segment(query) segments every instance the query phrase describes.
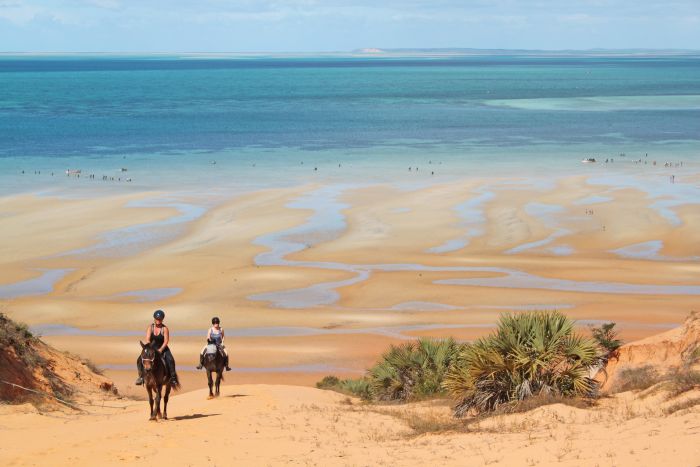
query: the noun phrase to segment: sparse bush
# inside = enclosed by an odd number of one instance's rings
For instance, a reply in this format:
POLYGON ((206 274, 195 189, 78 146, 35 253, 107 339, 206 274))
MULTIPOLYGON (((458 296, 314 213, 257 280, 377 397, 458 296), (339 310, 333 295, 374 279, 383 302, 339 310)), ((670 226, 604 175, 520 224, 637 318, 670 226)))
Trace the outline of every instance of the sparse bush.
POLYGON ((621 370, 617 381, 614 385, 612 392, 617 393, 621 392, 646 389, 662 381, 663 378, 658 373, 654 367, 648 365, 640 367, 634 368, 629 368, 621 370))
POLYGON ((682 368, 671 373, 669 377, 670 387, 671 392, 670 397, 674 397, 681 394, 696 388, 700 387, 700 372, 682 368))
POLYGON ((340 380, 337 376, 330 375, 324 377, 322 380, 316 383, 316 387, 320 389, 332 390, 346 394, 355 396, 367 401, 371 400, 371 396, 369 384, 366 378, 340 380))
POLYGON ((549 394, 568 397, 593 395, 598 384, 589 377, 589 369, 600 361, 600 352, 595 341, 574 333, 574 322, 557 311, 502 315, 495 334, 477 340, 474 344, 464 347, 445 377, 444 386, 457 402, 454 415, 462 416, 472 411, 477 413, 496 410, 501 405, 524 400, 533 396, 549 394))
POLYGON ((45 363, 44 359, 40 356, 32 346, 38 341, 29 330, 26 324, 14 322, 8 318, 4 314, 0 313, 0 348, 11 347, 22 362, 30 368, 34 368, 45 363))
POLYGON ((463 345, 450 338, 442 340, 438 339, 420 339, 416 342, 410 342, 397 346, 392 346, 382 357, 379 363, 367 371, 373 398, 382 401, 407 401, 443 393, 442 383, 445 375, 449 368, 454 362, 463 345))
POLYGON ((337 387, 340 383, 340 379, 333 375, 326 376, 320 381, 316 383, 316 387, 320 389, 333 389, 337 387))
POLYGON ((411 411, 399 416, 401 417, 413 431, 412 436, 417 436, 429 433, 442 433, 447 432, 462 431, 464 428, 463 422, 451 417, 447 417, 434 413, 426 413, 422 414, 411 411))
POLYGON ((105 371, 101 368, 91 360, 87 358, 82 358, 81 360, 84 365, 89 368, 92 372, 97 374, 99 375, 103 375, 105 371))
POLYGON ((682 410, 688 409, 700 404, 700 398, 692 398, 672 404, 664 409, 664 414, 669 415, 682 410))
POLYGON ((692 351, 685 357, 681 366, 677 369, 669 374, 669 380, 671 388, 671 392, 670 397, 674 397, 690 390, 700 387, 700 371, 695 370, 694 368, 700 361, 700 346, 692 351))

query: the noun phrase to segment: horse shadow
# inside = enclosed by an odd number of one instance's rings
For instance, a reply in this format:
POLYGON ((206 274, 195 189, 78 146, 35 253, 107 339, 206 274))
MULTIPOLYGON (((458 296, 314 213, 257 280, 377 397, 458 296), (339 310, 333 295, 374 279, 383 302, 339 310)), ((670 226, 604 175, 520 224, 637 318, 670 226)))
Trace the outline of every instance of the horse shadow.
POLYGON ((246 394, 233 394, 231 395, 224 396, 230 398, 248 397, 250 396, 246 394))
POLYGON ((197 419, 204 418, 222 415, 217 413, 215 414, 204 414, 196 413, 198 414, 185 415, 173 417, 170 419, 178 421, 197 419))

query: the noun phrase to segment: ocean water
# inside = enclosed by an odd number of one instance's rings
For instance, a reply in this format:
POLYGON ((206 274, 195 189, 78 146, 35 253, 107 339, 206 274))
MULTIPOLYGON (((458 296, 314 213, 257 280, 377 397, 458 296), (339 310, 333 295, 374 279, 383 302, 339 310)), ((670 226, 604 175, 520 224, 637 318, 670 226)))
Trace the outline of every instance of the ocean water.
POLYGON ((5 193, 58 189, 79 186, 127 186, 134 189, 202 188, 247 188, 319 180, 367 181, 383 179, 417 181, 468 174, 520 173, 524 170, 594 170, 580 165, 581 156, 613 157, 624 151, 631 158, 647 153, 660 159, 675 157, 692 164, 700 158, 700 58, 691 55, 650 57, 513 56, 503 55, 471 57, 343 58, 228 57, 220 58, 165 57, 0 56, 0 192, 5 193), (82 169, 82 180, 64 176, 65 169, 82 169))

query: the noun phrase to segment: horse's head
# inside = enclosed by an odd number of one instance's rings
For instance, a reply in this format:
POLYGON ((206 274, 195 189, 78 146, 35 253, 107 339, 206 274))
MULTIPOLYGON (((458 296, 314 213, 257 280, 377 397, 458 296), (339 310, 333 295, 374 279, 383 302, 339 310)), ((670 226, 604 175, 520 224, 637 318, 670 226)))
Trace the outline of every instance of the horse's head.
POLYGON ((154 363, 157 357, 157 352, 155 348, 148 344, 144 344, 143 342, 140 342, 142 349, 141 355, 140 357, 145 371, 149 372, 153 369, 154 363))

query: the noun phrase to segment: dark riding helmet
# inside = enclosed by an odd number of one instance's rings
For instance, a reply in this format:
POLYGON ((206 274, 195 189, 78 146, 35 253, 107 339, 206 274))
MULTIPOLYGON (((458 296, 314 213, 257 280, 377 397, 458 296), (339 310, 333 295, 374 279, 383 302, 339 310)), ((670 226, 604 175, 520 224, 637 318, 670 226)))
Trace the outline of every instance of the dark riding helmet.
POLYGON ((211 321, 213 325, 214 324, 220 324, 220 319, 217 317, 213 317, 211 321))
POLYGON ((162 310, 156 310, 153 315, 154 319, 164 320, 165 314, 162 310))

